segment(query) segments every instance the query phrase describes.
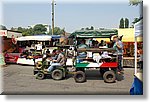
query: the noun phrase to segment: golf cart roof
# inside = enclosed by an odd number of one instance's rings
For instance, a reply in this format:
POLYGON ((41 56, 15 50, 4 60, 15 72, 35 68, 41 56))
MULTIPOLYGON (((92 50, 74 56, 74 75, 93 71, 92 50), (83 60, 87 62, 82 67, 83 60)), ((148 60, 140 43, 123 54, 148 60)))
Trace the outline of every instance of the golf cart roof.
POLYGON ((118 35, 118 31, 115 29, 98 29, 96 30, 80 30, 73 32, 70 36, 70 38, 75 38, 73 37, 82 38, 109 38, 114 35, 118 35))

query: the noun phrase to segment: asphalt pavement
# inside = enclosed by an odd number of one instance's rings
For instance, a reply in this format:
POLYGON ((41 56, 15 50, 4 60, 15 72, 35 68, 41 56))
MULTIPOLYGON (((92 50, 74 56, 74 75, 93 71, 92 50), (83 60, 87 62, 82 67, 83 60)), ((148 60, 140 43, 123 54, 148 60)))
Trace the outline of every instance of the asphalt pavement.
POLYGON ((8 66, 1 69, 3 69, 3 92, 2 94, 46 94, 100 94, 105 95, 109 94, 114 95, 124 95, 122 94, 128 95, 129 93, 130 88, 131 88, 134 76, 134 69, 132 68, 124 68, 124 76, 123 80, 114 82, 115 83, 105 83, 100 74, 98 70, 90 70, 86 71, 87 81, 83 83, 76 83, 73 78, 72 75, 68 75, 66 79, 58 81, 51 79, 51 77, 47 77, 46 79, 42 80, 37 80, 33 74, 33 66, 29 66, 17 65, 13 64, 8 66))

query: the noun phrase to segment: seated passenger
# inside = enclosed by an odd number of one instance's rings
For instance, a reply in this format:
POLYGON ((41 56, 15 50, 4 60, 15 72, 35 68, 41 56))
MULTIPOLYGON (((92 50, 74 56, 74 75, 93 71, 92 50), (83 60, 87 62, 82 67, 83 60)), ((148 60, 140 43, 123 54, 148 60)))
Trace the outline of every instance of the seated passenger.
POLYGON ((45 59, 52 60, 56 60, 57 56, 56 51, 56 49, 53 50, 51 54, 48 48, 47 50, 46 53, 47 54, 43 56, 43 61, 47 60, 45 59))
POLYGON ((91 38, 88 43, 89 47, 92 48, 93 46, 92 41, 93 43, 93 38, 91 38))
MULTIPOLYGON (((83 40, 82 39, 81 44, 78 45, 78 48, 88 48, 88 45, 85 44, 85 40, 83 40)), ((81 58, 86 58, 87 57, 87 53, 85 52, 79 52, 81 53, 77 53, 79 54, 78 57, 81 58)))
POLYGON ((102 40, 101 41, 99 45, 99 48, 108 48, 106 41, 102 40))

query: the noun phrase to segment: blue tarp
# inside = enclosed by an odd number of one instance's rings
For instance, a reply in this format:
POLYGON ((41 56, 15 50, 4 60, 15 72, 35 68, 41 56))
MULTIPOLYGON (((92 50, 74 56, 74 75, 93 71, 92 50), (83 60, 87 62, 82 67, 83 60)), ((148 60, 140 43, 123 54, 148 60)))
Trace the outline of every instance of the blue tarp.
POLYGON ((143 95, 143 82, 141 81, 136 77, 135 76, 134 81, 130 90, 130 95, 143 95))
POLYGON ((51 39, 58 39, 62 37, 59 35, 47 35, 43 34, 39 34, 37 35, 33 35, 36 36, 49 36, 53 38, 51 39))
POLYGON ((58 39, 62 37, 59 35, 51 35, 52 39, 58 39))

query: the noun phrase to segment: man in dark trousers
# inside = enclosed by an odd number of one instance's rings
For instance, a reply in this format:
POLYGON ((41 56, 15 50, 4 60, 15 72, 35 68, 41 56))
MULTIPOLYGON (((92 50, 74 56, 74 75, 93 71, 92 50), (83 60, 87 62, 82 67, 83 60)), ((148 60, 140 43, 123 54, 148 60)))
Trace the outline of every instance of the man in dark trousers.
POLYGON ((120 74, 123 70, 122 64, 123 54, 123 45, 122 41, 120 41, 117 35, 113 37, 113 39, 114 43, 113 48, 116 49, 116 54, 118 54, 118 74, 120 74))

